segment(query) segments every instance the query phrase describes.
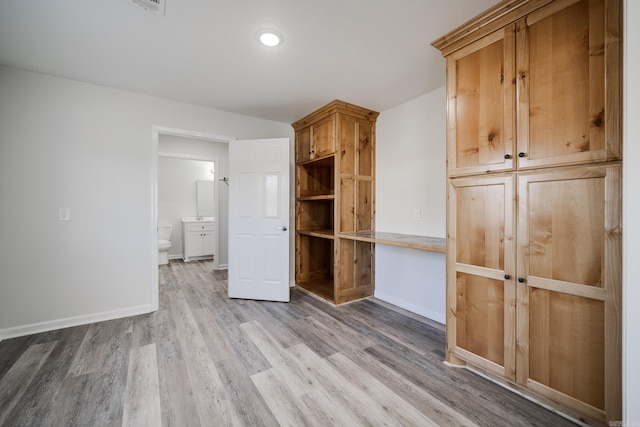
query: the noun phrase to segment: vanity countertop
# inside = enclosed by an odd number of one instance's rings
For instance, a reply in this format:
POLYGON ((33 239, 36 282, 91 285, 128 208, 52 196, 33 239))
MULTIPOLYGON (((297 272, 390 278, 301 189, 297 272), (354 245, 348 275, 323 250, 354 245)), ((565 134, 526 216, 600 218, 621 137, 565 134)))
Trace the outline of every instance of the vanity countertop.
POLYGON ((192 222, 196 223, 203 222, 214 222, 214 217, 202 217, 201 219, 197 219, 197 217, 182 217, 181 220, 184 223, 192 222))

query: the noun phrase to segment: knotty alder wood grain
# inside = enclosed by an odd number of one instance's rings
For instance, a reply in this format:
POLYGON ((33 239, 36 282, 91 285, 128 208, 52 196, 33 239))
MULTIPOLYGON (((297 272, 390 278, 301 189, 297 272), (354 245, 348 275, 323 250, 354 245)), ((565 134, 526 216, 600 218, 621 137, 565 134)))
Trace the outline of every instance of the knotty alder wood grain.
POLYGON ((599 421, 617 421, 622 417, 621 324, 621 81, 621 0, 507 0, 434 42, 447 58, 447 159, 448 163, 447 288, 447 358, 451 363, 476 367, 508 379, 515 388, 519 386, 599 421), (499 347, 502 338, 504 353, 499 347))
POLYGON ((435 252, 439 252, 444 253, 446 246, 446 239, 427 236, 421 236, 404 234, 373 231, 362 231, 353 233, 340 233, 339 238, 348 239, 389 245, 417 249, 435 252))
POLYGON ((619 58, 619 22, 615 24, 616 8, 615 1, 608 2, 606 10, 604 1, 560 1, 539 10, 517 23, 518 103, 518 153, 524 153, 524 157, 518 157, 518 169, 525 169, 556 165, 590 163, 596 161, 618 160, 620 156, 619 119, 619 82, 620 64, 611 62, 608 57, 619 58), (605 115, 605 105, 608 101, 610 104, 605 115))
POLYGON ((447 58, 447 85, 448 113, 447 138, 449 142, 447 152, 447 172, 449 176, 465 175, 512 169, 514 165, 515 121, 515 23, 490 35, 454 53, 447 58))
POLYGON ((94 426, 101 425, 216 426, 340 425, 357 426, 403 425, 408 426, 446 425, 451 426, 570 426, 571 422, 468 371, 443 365, 444 333, 440 325, 375 300, 364 300, 336 308, 294 288, 290 304, 227 299, 226 272, 212 272, 213 261, 184 262, 175 260, 160 268, 160 309, 155 313, 0 341, 0 420, 4 426, 94 426))
POLYGON ((336 100, 292 124, 296 134, 296 255, 296 283, 335 304, 339 304, 372 295, 374 287, 373 270, 373 245, 343 240, 336 234, 373 230, 375 214, 375 122, 379 113, 336 100))

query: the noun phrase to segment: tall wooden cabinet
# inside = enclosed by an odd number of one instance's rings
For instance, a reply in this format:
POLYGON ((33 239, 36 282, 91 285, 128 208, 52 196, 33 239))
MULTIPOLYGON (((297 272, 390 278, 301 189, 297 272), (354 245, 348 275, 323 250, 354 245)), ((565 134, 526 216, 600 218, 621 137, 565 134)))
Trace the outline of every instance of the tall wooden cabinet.
POLYGON ((374 252, 372 243, 346 238, 346 234, 374 230, 375 206, 374 200, 375 192, 375 123, 379 113, 341 101, 336 100, 292 124, 296 137, 296 249, 295 272, 296 284, 334 303, 338 304, 373 295, 374 284, 373 263, 374 252))
POLYGON ((467 364, 503 378, 588 419, 599 421, 621 420, 621 1, 613 0, 509 1, 505 1, 433 43, 447 59, 447 172, 448 176, 447 289, 447 358, 452 364, 467 364))

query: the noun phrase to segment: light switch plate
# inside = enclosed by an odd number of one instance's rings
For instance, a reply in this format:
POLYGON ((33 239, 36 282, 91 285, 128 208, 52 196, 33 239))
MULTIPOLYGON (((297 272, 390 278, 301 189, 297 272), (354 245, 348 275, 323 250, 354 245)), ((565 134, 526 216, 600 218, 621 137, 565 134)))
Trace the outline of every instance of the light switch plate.
POLYGON ((70 208, 59 208, 58 222, 59 221, 69 221, 70 219, 70 208))

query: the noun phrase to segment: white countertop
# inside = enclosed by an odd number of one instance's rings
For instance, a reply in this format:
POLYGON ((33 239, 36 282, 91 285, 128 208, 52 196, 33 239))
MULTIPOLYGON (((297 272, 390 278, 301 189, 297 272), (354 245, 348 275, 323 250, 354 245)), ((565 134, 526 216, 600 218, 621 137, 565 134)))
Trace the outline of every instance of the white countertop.
POLYGON ((203 218, 198 220, 196 217, 182 217, 181 220, 183 223, 190 222, 214 222, 214 217, 201 217, 203 218))

